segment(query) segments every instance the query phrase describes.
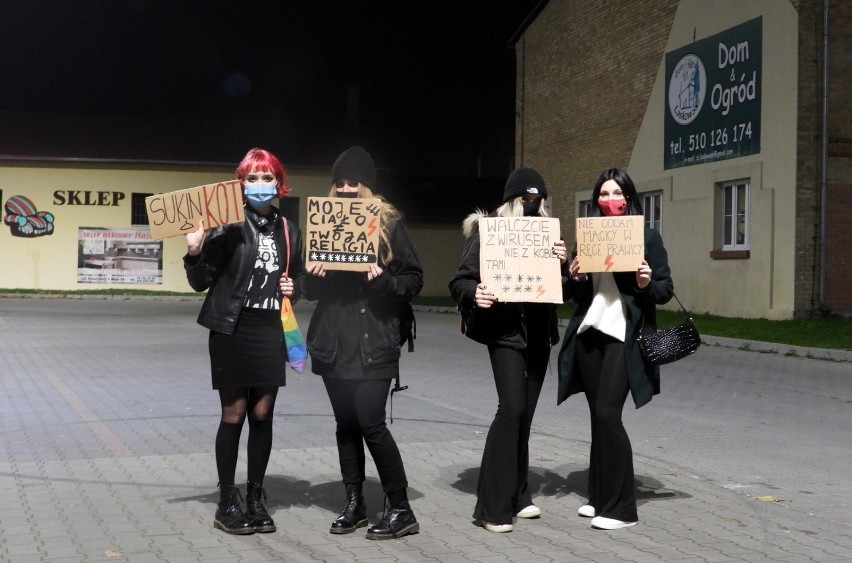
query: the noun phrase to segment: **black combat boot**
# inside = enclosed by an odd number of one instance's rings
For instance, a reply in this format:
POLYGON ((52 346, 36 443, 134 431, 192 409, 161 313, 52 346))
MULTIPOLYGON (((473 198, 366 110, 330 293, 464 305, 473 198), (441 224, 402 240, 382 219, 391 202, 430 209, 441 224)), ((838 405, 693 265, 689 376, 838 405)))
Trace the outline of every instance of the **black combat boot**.
POLYGON ((246 500, 247 512, 246 516, 249 523, 256 532, 265 533, 276 532, 276 526, 273 520, 268 513, 265 505, 266 501, 266 493, 260 483, 248 482, 246 500))
POLYGON ((215 516, 214 527, 231 534, 237 534, 242 535, 249 534, 253 534, 255 531, 248 521, 241 507, 241 495, 239 489, 234 485, 220 485, 220 499, 215 516))
POLYGON ((366 535, 366 539, 381 540, 399 538, 411 534, 419 533, 420 528, 407 499, 406 489, 389 493, 389 508, 386 509, 380 522, 373 526, 369 527, 366 535))
POLYGON ((368 525, 365 504, 362 492, 362 483, 355 484, 346 484, 346 503, 341 513, 333 522, 329 531, 333 534, 345 534, 353 532, 357 529, 368 525))

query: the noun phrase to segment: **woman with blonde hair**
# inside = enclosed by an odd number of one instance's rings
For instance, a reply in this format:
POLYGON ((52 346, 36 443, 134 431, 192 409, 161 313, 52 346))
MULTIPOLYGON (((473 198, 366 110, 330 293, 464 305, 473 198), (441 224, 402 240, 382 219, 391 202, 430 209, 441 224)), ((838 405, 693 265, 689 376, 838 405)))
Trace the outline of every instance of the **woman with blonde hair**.
MULTIPOLYGON (((498 398, 497 411, 486 438, 477 486, 477 499, 473 517, 486 530, 497 533, 512 532, 514 518, 528 519, 540 517, 541 511, 534 503, 528 481, 529 463, 529 440, 532 422, 548 365, 551 347, 559 341, 556 305, 547 303, 519 302, 500 302, 482 278, 480 270, 480 245, 479 220, 484 217, 544 217, 548 215, 544 202, 548 194, 543 177, 533 168, 519 168, 510 174, 505 185, 502 205, 490 214, 478 210, 463 221, 463 231, 466 238, 463 254, 457 272, 449 284, 449 289, 465 319, 470 319, 476 311, 477 324, 470 323, 465 329, 466 335, 487 346, 498 398)), ((564 267, 567 257, 563 240, 554 241, 551 256, 564 267)))
POLYGON ((361 486, 365 478, 365 442, 376 465, 389 504, 380 522, 368 528, 366 538, 379 540, 395 538, 419 532, 419 526, 407 498, 407 480, 400 452, 387 426, 385 409, 391 382, 399 373, 400 346, 400 312, 420 291, 423 285, 422 270, 417 251, 395 207, 371 191, 376 184, 376 168, 370 154, 362 147, 354 146, 341 154, 333 165, 330 196, 346 198, 379 198, 381 202, 381 227, 378 262, 370 265, 368 272, 326 271, 318 261, 310 264, 303 279, 305 298, 318 301, 307 332, 307 345, 312 361, 312 371, 322 377, 335 415, 338 450, 342 476, 346 491, 346 503, 339 517, 331 523, 330 534, 347 534, 369 524, 361 486))

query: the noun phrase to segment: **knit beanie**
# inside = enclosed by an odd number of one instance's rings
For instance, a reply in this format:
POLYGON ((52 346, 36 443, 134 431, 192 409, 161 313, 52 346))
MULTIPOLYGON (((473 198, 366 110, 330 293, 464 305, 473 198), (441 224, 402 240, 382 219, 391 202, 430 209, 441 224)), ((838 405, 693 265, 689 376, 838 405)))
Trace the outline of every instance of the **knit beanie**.
POLYGON ((359 146, 353 146, 339 155, 334 164, 332 170, 332 182, 345 178, 355 180, 370 188, 376 188, 376 168, 373 160, 370 154, 363 148, 359 146))
POLYGON ((543 179, 537 171, 531 168, 520 168, 513 171, 509 176, 506 183, 504 193, 503 204, 519 196, 530 195, 547 197, 547 190, 543 179))

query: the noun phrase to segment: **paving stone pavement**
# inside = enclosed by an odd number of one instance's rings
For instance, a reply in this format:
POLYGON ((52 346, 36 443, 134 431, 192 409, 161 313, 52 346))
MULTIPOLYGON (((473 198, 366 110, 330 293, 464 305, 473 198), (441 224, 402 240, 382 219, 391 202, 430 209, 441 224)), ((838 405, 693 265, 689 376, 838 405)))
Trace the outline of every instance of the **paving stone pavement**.
MULTIPOLYGON (((206 332, 194 323, 198 300, 0 299, 0 560, 18 563, 49 561, 260 561, 399 562, 597 561, 601 562, 852 561, 852 522, 848 496, 825 512, 798 500, 771 502, 707 476, 712 470, 654 454, 634 437, 640 525, 615 532, 595 531, 575 511, 584 502, 588 448, 587 434, 565 431, 588 424, 583 414, 572 414, 544 394, 532 433, 530 484, 543 517, 518 521, 510 534, 492 534, 473 524, 471 515, 484 436, 496 405, 488 364, 478 349, 455 333, 456 321, 447 315, 419 311, 416 353, 403 359, 403 376, 412 388, 395 396, 393 433, 400 445, 410 484, 409 496, 422 529, 419 534, 392 541, 367 541, 363 529, 348 535, 330 535, 327 529, 343 502, 330 406, 317 376, 291 373, 276 405, 275 444, 266 479, 270 511, 278 526, 277 533, 233 537, 211 527, 217 498, 213 439, 218 418, 218 401, 209 386, 206 332)), ((371 521, 381 517, 384 497, 374 468, 368 460, 367 502, 371 521)), ((847 468, 833 462, 825 470, 827 483, 843 492, 850 490, 847 468)), ((852 376, 852 364, 787 359, 791 371, 806 364, 852 376)), ((849 407, 851 382, 833 392, 849 407)), ((311 310, 303 304, 296 310, 304 331, 311 310)), ((238 466, 238 479, 245 476, 244 448, 238 466)), ((549 375, 545 393, 552 393, 556 378, 549 375)))

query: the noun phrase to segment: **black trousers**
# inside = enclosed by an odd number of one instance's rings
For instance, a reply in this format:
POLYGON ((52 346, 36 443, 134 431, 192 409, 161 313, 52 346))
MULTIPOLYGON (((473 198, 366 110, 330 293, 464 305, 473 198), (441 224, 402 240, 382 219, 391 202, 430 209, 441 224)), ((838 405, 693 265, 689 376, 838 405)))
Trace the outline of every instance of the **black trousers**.
POLYGON ((361 379, 353 380, 322 377, 334 412, 337 427, 336 436, 342 477, 345 484, 359 484, 365 480, 365 442, 375 463, 384 491, 389 493, 405 489, 408 484, 400 452, 387 426, 385 408, 391 383, 391 379, 361 379))
POLYGON ((533 503, 528 481, 529 459, 529 440, 532 422, 549 360, 550 347, 545 345, 523 351, 493 346, 488 347, 498 398, 498 409, 487 436, 481 464, 477 489, 477 501, 473 518, 494 524, 511 524, 516 513, 533 503))
POLYGON ((591 414, 591 447, 588 490, 589 502, 595 509, 596 515, 628 522, 638 521, 631 443, 622 422, 622 412, 629 390, 623 343, 594 329, 589 329, 577 337, 575 368, 581 377, 591 414))

